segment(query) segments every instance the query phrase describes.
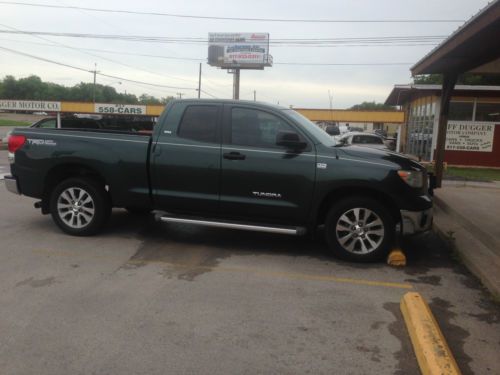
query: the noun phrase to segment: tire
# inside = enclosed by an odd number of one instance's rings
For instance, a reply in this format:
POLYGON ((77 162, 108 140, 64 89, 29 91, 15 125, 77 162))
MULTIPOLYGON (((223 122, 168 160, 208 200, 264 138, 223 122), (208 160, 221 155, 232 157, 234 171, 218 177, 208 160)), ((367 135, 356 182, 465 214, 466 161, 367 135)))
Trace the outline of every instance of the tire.
POLYGON ((348 197, 333 205, 327 215, 325 225, 325 234, 328 245, 331 251, 338 257, 345 260, 360 262, 371 262, 380 260, 387 255, 394 240, 395 232, 395 226, 394 219, 387 208, 375 200, 370 198, 360 197, 348 197))
POLYGON ((70 178, 63 181, 56 186, 52 192, 50 200, 50 209, 52 218, 62 231, 69 234, 77 236, 90 236, 102 230, 111 212, 111 206, 108 194, 102 185, 92 179, 86 178, 70 178))
POLYGON ((151 213, 152 210, 150 208, 132 207, 125 207, 126 211, 130 214, 135 215, 147 215, 147 214, 151 213))

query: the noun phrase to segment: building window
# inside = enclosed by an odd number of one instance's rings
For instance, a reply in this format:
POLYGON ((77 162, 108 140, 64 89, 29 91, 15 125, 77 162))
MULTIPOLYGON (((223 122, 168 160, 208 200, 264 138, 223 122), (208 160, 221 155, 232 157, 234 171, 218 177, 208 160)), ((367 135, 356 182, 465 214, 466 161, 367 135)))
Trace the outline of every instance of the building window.
POLYGON ((484 122, 500 122, 500 103, 476 103, 476 112, 475 121, 484 122))
POLYGON ((473 121, 473 116, 474 102, 456 102, 452 101, 451 103, 450 101, 448 120, 463 121, 473 121))

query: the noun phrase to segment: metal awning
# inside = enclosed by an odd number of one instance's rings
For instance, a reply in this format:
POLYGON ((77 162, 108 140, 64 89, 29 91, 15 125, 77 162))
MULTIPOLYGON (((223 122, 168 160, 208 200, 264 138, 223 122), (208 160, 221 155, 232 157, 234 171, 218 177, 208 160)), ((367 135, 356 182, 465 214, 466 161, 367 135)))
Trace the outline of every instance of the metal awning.
POLYGON ((447 72, 459 74, 470 71, 477 73, 500 73, 500 1, 497 0, 490 3, 418 62, 410 69, 413 76, 423 74, 439 73, 443 74, 447 72))

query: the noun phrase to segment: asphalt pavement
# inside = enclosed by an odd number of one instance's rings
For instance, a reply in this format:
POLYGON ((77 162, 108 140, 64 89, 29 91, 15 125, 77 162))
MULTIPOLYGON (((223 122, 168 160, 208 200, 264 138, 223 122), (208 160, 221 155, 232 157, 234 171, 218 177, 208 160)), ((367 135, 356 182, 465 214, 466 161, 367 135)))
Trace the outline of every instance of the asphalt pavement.
MULTIPOLYGON (((454 259, 441 241, 431 233, 403 242, 409 265, 398 270, 383 264, 355 264, 343 262, 331 257, 322 240, 220 229, 157 223, 148 216, 131 216, 123 210, 115 210, 106 231, 98 236, 86 238, 72 237, 61 233, 51 220, 33 208, 34 199, 10 194, 0 185, 0 368, 2 374, 318 374, 420 374, 399 308, 400 298, 408 291, 418 291, 427 299, 464 374, 500 374, 500 310, 479 283, 454 259)), ((6 167, 6 151, 0 151, 0 166, 6 167)))

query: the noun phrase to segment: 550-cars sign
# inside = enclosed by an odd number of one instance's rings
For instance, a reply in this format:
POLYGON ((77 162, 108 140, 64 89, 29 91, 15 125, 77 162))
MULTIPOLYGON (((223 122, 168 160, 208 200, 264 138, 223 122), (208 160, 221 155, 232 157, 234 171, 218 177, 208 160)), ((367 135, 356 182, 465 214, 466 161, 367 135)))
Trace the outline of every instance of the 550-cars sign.
POLYGON ((140 115, 146 115, 146 105, 135 105, 115 104, 111 104, 95 103, 95 113, 104 114, 117 114, 140 115))

